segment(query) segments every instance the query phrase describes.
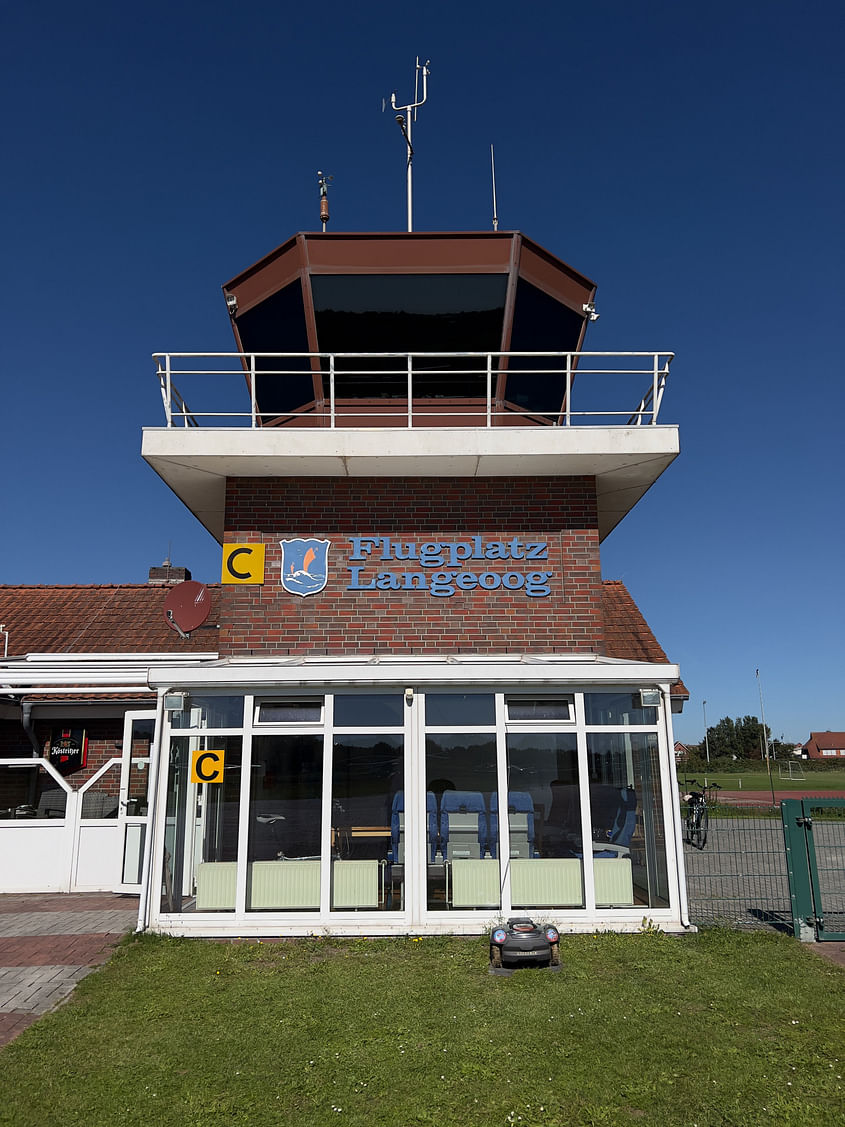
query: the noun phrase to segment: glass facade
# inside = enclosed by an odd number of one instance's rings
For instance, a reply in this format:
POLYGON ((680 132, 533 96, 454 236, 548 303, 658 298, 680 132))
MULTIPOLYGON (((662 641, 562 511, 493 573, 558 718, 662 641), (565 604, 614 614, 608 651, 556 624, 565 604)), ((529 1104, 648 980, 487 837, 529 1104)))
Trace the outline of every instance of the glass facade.
POLYGON ((513 906, 521 908, 551 908, 580 907, 584 906, 583 847, 577 737, 574 733, 540 732, 536 733, 508 733, 507 742, 509 847, 513 906))
POLYGON ((208 696, 191 701, 170 729, 160 908, 165 915, 202 912, 279 915, 282 922, 348 920, 446 923, 459 917, 491 919, 512 911, 546 912, 572 917, 670 908, 670 875, 664 800, 668 754, 661 755, 660 708, 641 706, 638 692, 432 690, 403 687, 390 690, 261 697, 208 696), (223 721, 217 733, 203 726, 210 720, 223 721))

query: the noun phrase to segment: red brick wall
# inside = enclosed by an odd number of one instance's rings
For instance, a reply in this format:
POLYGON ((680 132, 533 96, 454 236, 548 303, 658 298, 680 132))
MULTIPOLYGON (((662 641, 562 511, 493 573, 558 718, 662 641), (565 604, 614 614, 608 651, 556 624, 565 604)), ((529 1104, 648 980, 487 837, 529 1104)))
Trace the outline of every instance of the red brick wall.
MULTIPOLYGON (((224 585, 222 589, 220 655, 470 652, 587 652, 603 650, 601 586, 594 477, 507 479, 238 478, 228 481, 225 542, 265 542, 266 564, 264 585, 224 585), (449 597, 432 597, 427 590, 350 591, 347 562, 353 536, 387 536, 405 542, 466 541, 477 535, 485 541, 547 541, 549 559, 533 562, 469 561, 459 567, 476 572, 553 571, 548 597, 527 597, 524 590, 460 591, 449 597), (317 595, 302 597, 285 592, 280 582, 281 538, 316 537, 330 540, 328 585, 317 595)), ((365 571, 370 578, 382 569, 437 571, 413 561, 384 563, 369 560, 365 571)))

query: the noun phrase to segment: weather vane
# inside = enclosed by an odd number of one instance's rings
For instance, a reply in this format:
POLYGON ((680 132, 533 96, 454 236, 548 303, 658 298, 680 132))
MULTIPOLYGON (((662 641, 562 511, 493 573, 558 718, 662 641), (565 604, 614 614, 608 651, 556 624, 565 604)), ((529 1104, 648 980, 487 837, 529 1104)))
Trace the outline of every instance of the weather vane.
POLYGON ((326 233, 326 227, 330 217, 329 213, 328 192, 328 183, 333 180, 333 176, 325 174, 321 169, 317 173, 320 190, 320 218, 322 225, 322 232, 326 233))

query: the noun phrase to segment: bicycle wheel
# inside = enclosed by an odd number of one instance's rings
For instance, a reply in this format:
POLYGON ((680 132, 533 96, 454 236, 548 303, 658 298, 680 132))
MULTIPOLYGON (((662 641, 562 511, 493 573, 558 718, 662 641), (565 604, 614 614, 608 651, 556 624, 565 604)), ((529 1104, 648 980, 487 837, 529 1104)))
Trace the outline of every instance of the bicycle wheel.
POLYGON ((707 807, 705 807, 701 812, 698 835, 699 839, 698 847, 702 850, 705 846, 707 841, 709 818, 707 807))
POLYGON ((688 813, 685 819, 685 841, 690 844, 693 844, 694 821, 692 815, 688 813))

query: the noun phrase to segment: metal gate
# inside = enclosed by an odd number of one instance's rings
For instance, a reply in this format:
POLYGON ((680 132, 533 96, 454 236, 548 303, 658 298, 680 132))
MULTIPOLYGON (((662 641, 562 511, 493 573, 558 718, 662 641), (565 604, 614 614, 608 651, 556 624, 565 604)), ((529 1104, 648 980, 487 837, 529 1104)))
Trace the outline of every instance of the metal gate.
POLYGON ((781 804, 794 932, 795 936, 804 941, 824 941, 845 940, 845 799, 828 799, 821 797, 784 800, 781 804))
POLYGON ((706 841, 701 848, 686 843, 684 847, 688 902, 691 922, 699 926, 723 926, 733 928, 791 931, 790 896, 782 826, 779 811, 769 803, 739 806, 715 804, 710 807, 709 828, 706 841))

